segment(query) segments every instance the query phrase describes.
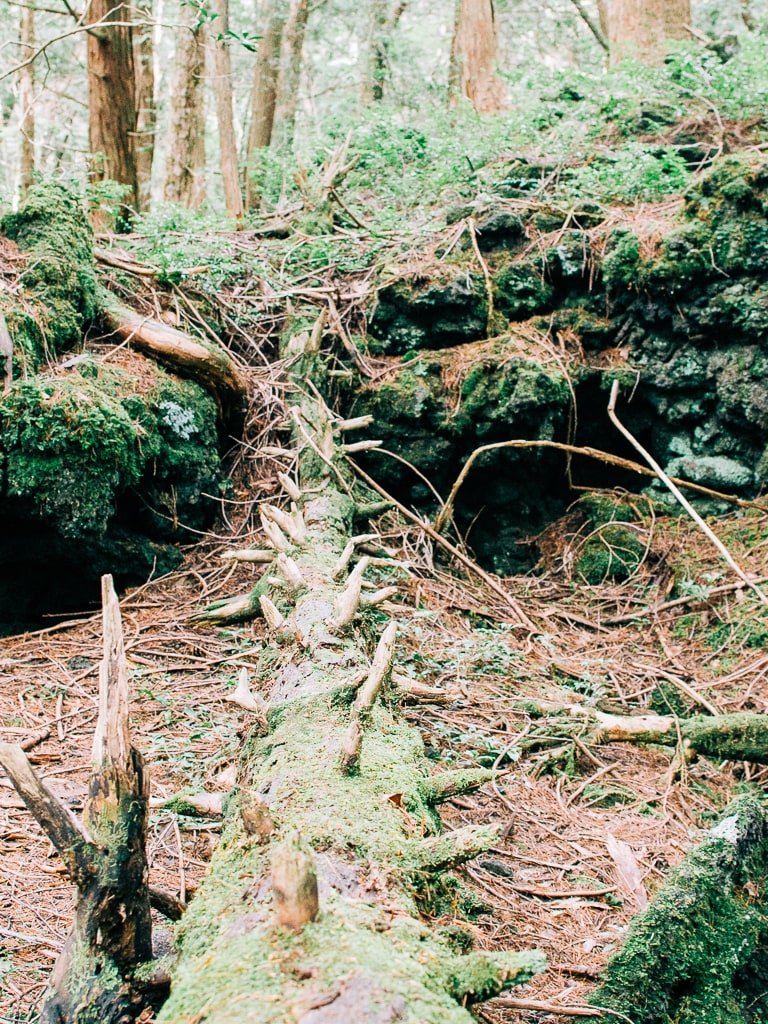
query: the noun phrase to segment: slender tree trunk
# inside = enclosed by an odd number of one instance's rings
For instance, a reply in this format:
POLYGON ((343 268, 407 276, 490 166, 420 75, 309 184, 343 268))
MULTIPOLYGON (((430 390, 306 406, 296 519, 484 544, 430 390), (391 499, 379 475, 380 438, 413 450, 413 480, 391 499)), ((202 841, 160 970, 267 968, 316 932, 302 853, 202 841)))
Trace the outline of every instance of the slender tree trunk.
MULTIPOLYGON (((35 164, 34 142, 35 137, 34 96, 34 64, 30 63, 20 70, 19 94, 21 146, 20 177, 20 190, 22 197, 33 183, 35 164)), ((27 60, 35 50, 35 9, 33 0, 29 0, 29 5, 22 7, 20 40, 21 44, 21 61, 27 60)))
POLYGON ((277 100, 275 114, 273 135, 279 148, 291 147, 293 140, 301 72, 303 47, 309 11, 309 0, 291 0, 290 10, 283 34, 280 64, 277 87, 277 100))
POLYGON ((128 187, 127 204, 136 209, 138 203, 138 186, 135 149, 136 113, 131 7, 123 0, 90 0, 90 22, 97 25, 87 33, 89 97, 89 142, 92 180, 113 180, 128 187))
POLYGON ((406 0, 399 0, 392 9, 390 0, 372 0, 370 5, 367 62, 361 89, 361 99, 364 104, 383 100, 385 84, 389 74, 389 48, 392 34, 407 6, 406 0))
POLYGON ((628 56, 650 65, 660 64, 663 60, 669 40, 687 39, 691 35, 686 27, 691 21, 691 0, 608 0, 608 36, 610 47, 610 62, 614 64, 628 56))
POLYGON ((507 104, 506 86, 496 72, 497 58, 497 42, 494 12, 492 0, 458 0, 455 28, 452 46, 449 85, 452 106, 457 106, 464 96, 479 113, 495 113, 505 108, 507 104))
POLYGON ((151 180, 155 141, 156 126, 153 25, 147 23, 153 21, 153 0, 134 0, 133 19, 137 24, 133 41, 136 82, 136 111, 137 115, 135 135, 136 145, 136 162, 140 210, 145 210, 149 207, 151 195, 151 180))
POLYGON ((203 84, 205 69, 204 29, 192 8, 183 7, 183 22, 178 28, 175 54, 170 116, 170 134, 165 171, 164 200, 195 209, 205 200, 205 129, 203 84))
POLYGON ((255 209, 260 204, 261 192, 258 180, 258 156, 260 151, 269 147, 272 139, 276 105, 281 46, 286 17, 284 0, 265 0, 262 12, 263 35, 259 42, 253 82, 251 119, 247 150, 246 197, 246 209, 255 209))
POLYGON ((239 182, 237 150, 234 125, 231 57, 227 40, 229 24, 229 7, 228 0, 214 0, 213 10, 219 15, 213 26, 218 35, 213 44, 213 58, 221 166, 225 203, 227 212, 240 227, 244 212, 242 195, 239 182))

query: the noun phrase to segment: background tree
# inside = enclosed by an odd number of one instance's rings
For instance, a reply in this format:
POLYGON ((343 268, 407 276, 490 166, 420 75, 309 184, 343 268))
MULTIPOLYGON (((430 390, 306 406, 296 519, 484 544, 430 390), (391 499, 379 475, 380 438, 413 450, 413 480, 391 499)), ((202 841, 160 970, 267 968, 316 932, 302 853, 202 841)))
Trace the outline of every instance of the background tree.
POLYGON ((283 32, 273 133, 279 148, 286 148, 292 146, 294 134, 305 36, 309 14, 309 0, 291 0, 290 10, 283 32))
POLYGON ((260 200, 260 190, 257 184, 256 164, 259 152, 269 147, 272 137, 275 114, 282 39, 287 13, 283 0, 264 0, 261 11, 262 36, 258 44, 255 66, 251 102, 251 117, 246 156, 246 208, 250 210, 258 207, 260 200))
POLYGON ((135 137, 137 119, 131 7, 123 0, 90 0, 90 20, 92 25, 87 34, 87 44, 89 99, 89 148, 91 156, 91 176, 94 181, 113 180, 127 187, 126 203, 138 211, 139 205, 135 137))
POLYGON ((223 184, 226 211, 238 224, 242 222, 244 211, 243 201, 239 180, 237 147, 233 109, 232 65, 229 47, 229 0, 216 0, 213 6, 217 19, 214 24, 214 31, 218 30, 213 45, 214 86, 219 134, 220 162, 223 184))
POLYGON ((607 8, 607 31, 610 48, 610 60, 612 64, 626 57, 632 57, 644 63, 658 64, 662 61, 670 40, 690 39, 691 34, 688 28, 692 21, 690 0, 609 0, 607 8))
POLYGON ((164 199, 168 202, 175 202, 190 208, 197 208, 205 198, 205 146, 204 85, 205 62, 204 25, 199 20, 195 11, 189 7, 182 7, 182 23, 177 30, 169 124, 169 137, 165 170, 164 199))
POLYGON ((457 105, 461 97, 466 98, 479 113, 495 113, 505 108, 507 100, 506 86, 497 73, 497 46, 496 25, 492 0, 459 0, 452 46, 449 80, 452 105, 457 105))
POLYGON ((156 121, 154 52, 153 0, 134 0, 133 18, 137 25, 133 37, 134 61, 136 85, 135 103, 136 109, 135 147, 140 209, 145 210, 149 208, 151 197, 151 182, 155 143, 156 121))
POLYGON ((34 63, 29 60, 35 50, 35 6, 33 0, 21 8, 20 57, 22 64, 19 83, 19 124, 21 139, 20 180, 20 189, 22 196, 33 183, 35 164, 35 119, 34 102, 35 80, 34 63))

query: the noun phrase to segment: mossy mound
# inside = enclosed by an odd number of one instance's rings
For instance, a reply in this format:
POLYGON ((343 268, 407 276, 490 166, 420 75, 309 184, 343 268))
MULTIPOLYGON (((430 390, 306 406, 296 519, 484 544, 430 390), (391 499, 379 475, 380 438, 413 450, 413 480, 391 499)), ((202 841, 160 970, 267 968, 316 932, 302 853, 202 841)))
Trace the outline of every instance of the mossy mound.
POLYGON ((84 326, 95 316, 97 306, 95 275, 93 261, 93 234, 85 212, 83 196, 62 184, 48 181, 31 188, 18 212, 7 215, 0 225, 5 235, 14 241, 29 258, 22 275, 23 291, 20 301, 4 304, 9 330, 14 343, 14 360, 17 370, 32 371, 39 369, 46 361, 81 343, 84 326))
POLYGON ((729 807, 724 818, 688 856, 662 887, 647 910, 633 921, 624 945, 608 965, 602 984, 593 997, 593 1005, 620 1011, 636 1024, 763 1024, 768 1019, 764 998, 768 969, 766 954, 768 918, 764 889, 768 866, 768 846, 765 803, 759 795, 744 795, 729 807))
POLYGON ((94 357, 81 357, 72 369, 41 374, 16 384, 0 402, 0 465, 3 482, 0 498, 0 521, 5 542, 0 545, 0 561, 31 586, 31 593, 15 586, 13 595, 0 591, 0 620, 13 621, 33 619, 63 588, 44 576, 63 573, 72 585, 74 601, 83 600, 79 589, 93 586, 102 572, 113 572, 122 580, 140 578, 156 568, 170 569, 181 557, 167 544, 188 538, 183 527, 202 528, 210 521, 214 504, 201 493, 216 493, 219 465, 215 402, 197 384, 177 379, 143 358, 124 352, 120 367, 94 357))

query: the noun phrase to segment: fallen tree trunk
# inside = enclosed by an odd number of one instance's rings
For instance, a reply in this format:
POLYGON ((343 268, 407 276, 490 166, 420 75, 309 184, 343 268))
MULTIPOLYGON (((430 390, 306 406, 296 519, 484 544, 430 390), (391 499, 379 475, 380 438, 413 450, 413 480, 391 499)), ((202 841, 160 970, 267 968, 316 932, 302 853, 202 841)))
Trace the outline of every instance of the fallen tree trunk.
MULTIPOLYGON (((697 716, 685 719, 652 714, 633 716, 622 716, 605 713, 584 705, 547 702, 525 701, 523 707, 536 715, 548 714, 567 715, 573 719, 572 728, 583 731, 585 725, 590 729, 589 740, 594 743, 623 742, 661 744, 676 744, 681 741, 686 752, 708 757, 714 760, 746 761, 758 764, 768 764, 768 715, 747 712, 709 716, 697 716)), ((563 728, 558 720, 558 731, 563 728)))
POLYGON ((762 1019, 768 966, 765 941, 768 936, 768 908, 765 901, 764 882, 768 865, 768 816, 764 799, 754 793, 738 798, 726 811, 719 824, 689 854, 660 889, 650 906, 633 921, 623 946, 608 964, 602 983, 591 999, 593 1006, 617 1011, 635 1024, 741 1024, 762 1019))
MULTIPOLYGON (((296 358, 292 379, 300 388, 300 405, 295 409, 294 444, 298 452, 298 478, 283 480, 293 503, 290 513, 273 510, 268 519, 268 539, 275 555, 257 599, 248 594, 199 616, 215 621, 238 616, 257 600, 270 628, 271 640, 261 649, 254 684, 266 696, 267 728, 257 728, 246 743, 228 819, 209 872, 181 924, 179 961, 173 973, 172 992, 158 1020, 178 1022, 204 1016, 207 1023, 300 1021, 304 1024, 350 1021, 470 1022, 467 1004, 488 998, 543 969, 543 957, 536 951, 460 954, 419 913, 419 907, 455 903, 457 882, 443 873, 497 843, 497 829, 473 826, 441 834, 435 805, 490 778, 488 772, 458 772, 430 778, 420 735, 403 721, 389 689, 396 640, 393 623, 380 630, 381 615, 361 607, 360 593, 366 558, 348 572, 354 492, 335 458, 337 448, 328 411, 303 382, 318 377, 317 332, 295 339, 286 354, 296 358), (379 634, 372 662, 368 653, 374 635, 379 634)), ((241 691, 244 706, 258 703, 241 691)))
POLYGON ((100 313, 101 320, 119 340, 148 355, 165 365, 181 376, 190 378, 211 393, 217 401, 222 418, 227 422, 242 421, 248 390, 247 377, 222 346, 207 345, 154 318, 141 316, 110 298, 100 313))

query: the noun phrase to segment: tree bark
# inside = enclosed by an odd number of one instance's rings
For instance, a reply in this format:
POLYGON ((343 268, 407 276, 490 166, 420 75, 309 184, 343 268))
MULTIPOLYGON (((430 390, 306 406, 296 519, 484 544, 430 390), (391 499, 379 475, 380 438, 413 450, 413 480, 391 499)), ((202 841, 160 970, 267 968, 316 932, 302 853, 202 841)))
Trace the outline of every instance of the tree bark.
POLYGON ((258 175, 259 152, 269 147, 272 139, 276 105, 281 46, 286 17, 286 9, 283 0, 265 0, 261 21, 265 25, 264 34, 259 41, 253 81, 251 118, 247 149, 246 194, 246 209, 251 210, 258 208, 262 196, 258 175))
MULTIPOLYGON (((20 158, 20 191, 22 198, 34 182, 35 158, 34 63, 28 63, 19 72, 19 103, 20 111, 19 126, 21 137, 20 158)), ((20 48, 21 61, 26 61, 35 51, 35 9, 34 0, 30 0, 27 6, 22 7, 21 15, 20 48)))
POLYGON ((360 594, 367 558, 349 570, 354 493, 345 468, 339 436, 327 407, 302 382, 322 380, 318 331, 292 339, 283 353, 291 366, 293 445, 298 457, 298 477, 282 479, 291 511, 262 505, 265 531, 275 556, 257 592, 220 604, 199 615, 203 621, 230 621, 259 608, 267 620, 271 638, 257 657, 253 684, 266 698, 266 722, 246 740, 238 775, 238 791, 208 875, 186 914, 179 961, 169 999, 158 1020, 185 1020, 204 1004, 208 1024, 242 1021, 244 1005, 252 1022, 299 1021, 305 1023, 400 1020, 414 1024, 459 1024, 473 1020, 465 1006, 526 980, 543 965, 537 952, 456 955, 418 915, 419 899, 434 907, 449 883, 439 873, 478 854, 499 840, 494 828, 472 827, 441 834, 435 806, 452 794, 482 785, 489 773, 452 773, 447 780, 430 776, 419 735, 403 721, 390 686, 397 641, 393 622, 381 628, 368 618, 360 594))
POLYGON ((165 170, 164 199, 195 210, 205 200, 205 129, 203 84, 205 71, 204 29, 192 7, 183 6, 182 21, 177 30, 169 128, 170 134, 165 170))
POLYGON ((133 19, 137 24, 133 41, 135 74, 136 78, 136 118, 135 139, 139 210, 149 210, 151 199, 151 183, 154 154, 156 127, 154 54, 153 0, 133 0, 133 19))
POLYGON ((290 10, 283 32, 277 88, 277 97, 274 121, 273 136, 279 149, 292 147, 298 102, 304 40, 309 13, 309 0, 291 0, 290 10))
POLYGON ((621 60, 629 57, 650 65, 657 65, 662 63, 670 41, 691 38, 687 27, 691 22, 691 0, 608 0, 607 15, 607 32, 610 49, 610 63, 614 64, 621 60))
POLYGON ((406 0, 398 0, 393 8, 391 0, 372 0, 370 5, 367 47, 367 57, 361 89, 361 99, 364 104, 381 101, 384 97, 385 85, 389 75, 389 49, 392 35, 407 6, 406 0))
POLYGON ((504 109, 508 103, 507 91, 503 81, 497 74, 497 43, 495 19, 492 0, 458 0, 449 74, 449 89, 452 106, 458 106, 462 97, 468 100, 477 112, 488 114, 496 113, 504 109))
POLYGON ((221 168, 226 210, 238 227, 242 227, 244 210, 239 178, 237 148, 234 125, 231 57, 227 37, 229 26, 229 0, 214 0, 213 8, 219 16, 214 23, 214 31, 217 35, 213 42, 213 57, 221 168))
POLYGON ((662 1021, 694 1022, 705 1021, 709 1024, 732 1024, 753 1019, 746 1010, 760 1001, 764 991, 766 910, 762 888, 768 864, 768 817, 764 799, 756 794, 739 797, 725 812, 719 824, 686 857, 655 896, 650 906, 633 920, 622 948, 609 963, 601 984, 591 1000, 593 1006, 617 1010, 634 1024, 657 1024, 662 1021))
POLYGON ((110 576, 102 580, 104 636, 104 657, 100 669, 99 714, 94 743, 92 776, 81 825, 36 777, 20 748, 0 743, 0 761, 15 788, 57 849, 77 890, 74 928, 55 967, 40 1018, 46 1024, 126 1024, 138 1016, 144 1005, 143 988, 134 976, 137 967, 153 959, 146 845, 149 781, 141 756, 131 745, 128 727, 128 683, 119 607, 110 576))
POLYGON ((91 157, 91 176, 94 181, 112 180, 127 187, 126 204, 136 210, 138 203, 138 185, 135 146, 136 117, 135 76, 130 6, 126 0, 90 0, 90 23, 96 25, 87 34, 88 81, 89 85, 89 145, 91 157))

